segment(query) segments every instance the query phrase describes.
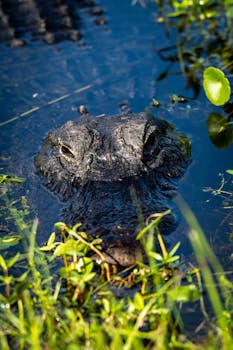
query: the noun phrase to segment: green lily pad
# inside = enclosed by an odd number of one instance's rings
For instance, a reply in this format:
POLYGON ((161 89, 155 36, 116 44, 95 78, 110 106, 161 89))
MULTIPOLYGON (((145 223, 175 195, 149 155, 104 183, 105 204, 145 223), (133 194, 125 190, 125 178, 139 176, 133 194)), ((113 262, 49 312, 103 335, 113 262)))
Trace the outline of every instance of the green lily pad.
POLYGON ((210 102, 217 106, 223 105, 224 104, 229 101, 230 97, 231 91, 229 80, 225 77, 224 73, 219 69, 212 67, 208 67, 204 72, 204 79, 203 84, 204 90, 208 99, 210 100, 210 102))

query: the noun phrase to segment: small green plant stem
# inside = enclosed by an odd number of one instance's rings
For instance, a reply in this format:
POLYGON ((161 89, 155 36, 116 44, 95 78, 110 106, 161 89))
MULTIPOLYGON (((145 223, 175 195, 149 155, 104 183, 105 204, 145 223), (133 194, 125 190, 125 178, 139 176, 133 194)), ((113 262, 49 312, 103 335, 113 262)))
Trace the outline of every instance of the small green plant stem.
MULTIPOLYGON (((63 257, 63 260, 66 273, 66 277, 67 281, 69 280, 68 269, 68 264, 67 257, 65 254, 61 257, 63 257)), ((62 224, 61 233, 61 238, 62 242, 65 242, 66 238, 66 235, 67 229, 66 225, 63 226, 62 224)))
POLYGON ((10 296, 10 281, 8 265, 3 256, 1 254, 0 256, 0 267, 2 268, 4 277, 5 289, 6 297, 9 298, 10 296))
POLYGON ((159 231, 157 232, 157 236, 159 243, 160 247, 162 251, 163 257, 164 257, 166 258, 168 254, 167 250, 164 243, 161 233, 159 231))
POLYGON ((130 350, 132 347, 132 342, 137 334, 139 329, 143 323, 144 320, 149 311, 155 302, 153 298, 149 300, 149 301, 142 310, 138 316, 134 326, 127 339, 126 343, 124 347, 124 350, 130 350))
POLYGON ((99 249, 98 249, 91 243, 87 241, 80 235, 74 231, 70 229, 67 228, 67 233, 74 237, 78 240, 86 245, 100 257, 101 261, 105 262, 105 258, 104 256, 99 249))
MULTIPOLYGON (((203 296, 201 293, 200 298, 200 304, 201 310, 205 318, 205 319, 209 321, 209 317, 206 310, 203 296)), ((196 268, 195 273, 197 280, 200 290, 204 290, 203 289, 202 281, 199 269, 197 269, 196 268)))
POLYGON ((181 196, 178 196, 176 200, 178 202, 180 209, 191 228, 190 235, 190 240, 192 245, 198 262, 200 267, 207 291, 210 300, 218 322, 220 327, 224 329, 224 324, 222 323, 223 305, 212 275, 211 266, 215 271, 220 273, 220 276, 224 274, 222 269, 216 257, 210 248, 208 243, 197 220, 192 212, 181 196))
POLYGON ((111 279, 111 275, 109 267, 109 264, 107 262, 103 262, 103 270, 104 270, 107 281, 110 281, 111 279))
POLYGON ((39 325, 39 319, 35 314, 35 310, 33 307, 33 302, 30 295, 29 291, 24 291, 24 297, 23 299, 25 307, 28 317, 28 325, 29 329, 27 342, 30 344, 30 349, 33 350, 41 350, 40 341, 40 332, 41 330, 40 325, 42 328, 42 324, 41 320, 39 325))
POLYGON ((10 296, 10 280, 8 272, 8 270, 4 271, 4 277, 5 285, 6 297, 9 298, 10 296))
POLYGON ((5 337, 4 331, 3 333, 0 329, 0 348, 3 350, 11 350, 8 344, 7 337, 6 335, 5 337))
POLYGON ((35 273, 36 269, 35 268, 34 256, 35 250, 36 234, 38 225, 38 218, 34 219, 31 231, 30 242, 28 249, 28 259, 29 265, 34 273, 35 273))
POLYGON ((25 333, 25 326, 24 311, 22 299, 20 297, 17 302, 18 306, 19 319, 19 323, 20 337, 19 350, 24 349, 25 345, 25 337, 24 339, 25 333))

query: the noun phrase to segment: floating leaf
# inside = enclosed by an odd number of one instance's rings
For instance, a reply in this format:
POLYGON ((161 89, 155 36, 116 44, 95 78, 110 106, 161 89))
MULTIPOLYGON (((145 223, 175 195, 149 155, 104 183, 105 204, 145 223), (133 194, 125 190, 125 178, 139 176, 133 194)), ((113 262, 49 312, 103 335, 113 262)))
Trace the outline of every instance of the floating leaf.
POLYGON ((204 72, 204 77, 203 86, 207 97, 210 101, 212 103, 217 106, 219 106, 225 104, 230 98, 231 90, 229 81, 221 70, 213 67, 208 67, 204 72))
POLYGON ((223 116, 218 113, 212 112, 214 113, 209 114, 207 122, 208 133, 211 141, 215 146, 221 149, 223 149, 229 146, 230 146, 233 141, 233 130, 230 123, 225 116, 223 116))

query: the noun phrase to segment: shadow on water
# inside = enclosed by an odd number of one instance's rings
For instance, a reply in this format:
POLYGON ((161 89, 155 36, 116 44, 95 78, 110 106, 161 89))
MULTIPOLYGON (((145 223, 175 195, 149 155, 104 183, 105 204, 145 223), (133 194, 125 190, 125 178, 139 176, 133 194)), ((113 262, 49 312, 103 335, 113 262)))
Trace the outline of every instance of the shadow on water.
MULTIPOLYGON (((78 117, 77 107, 82 104, 87 106, 89 111, 94 115, 105 113, 111 115, 119 113, 121 104, 127 104, 132 111, 137 112, 142 111, 151 104, 152 98, 156 98, 161 105, 153 110, 153 114, 165 118, 188 136, 192 143, 192 163, 183 179, 179 182, 179 191, 188 202, 220 257, 224 258, 231 232, 229 211, 223 208, 226 197, 213 196, 210 189, 218 189, 221 181, 219 174, 232 167, 232 146, 221 150, 214 146, 209 137, 206 125, 208 117, 211 113, 218 113, 218 109, 210 105, 200 88, 194 90, 195 99, 188 99, 186 103, 172 103, 170 98, 172 94, 187 96, 192 95, 186 84, 178 62, 174 59, 168 71, 168 61, 161 54, 165 47, 170 47, 174 44, 175 36, 173 30, 168 37, 163 24, 155 24, 156 9, 153 3, 148 3, 146 7, 131 6, 131 0, 118 2, 102 0, 96 4, 103 9, 102 20, 89 15, 90 9, 86 7, 78 8, 78 22, 81 27, 82 39, 77 41, 60 41, 48 46, 40 37, 35 40, 28 40, 25 46, 13 48, 3 43, 0 47, 0 62, 1 92, 0 97, 1 123, 7 121, 16 116, 22 116, 0 128, 1 137, 0 142, 1 155, 0 166, 2 172, 26 178, 24 186, 31 207, 40 220, 38 239, 39 243, 45 242, 53 228, 54 222, 58 221, 61 203, 43 187, 41 180, 36 173, 33 163, 33 159, 48 131, 78 117), (22 113, 40 107, 27 115, 22 113), (95 23, 103 25, 97 27, 95 23)), ((191 252, 187 236, 188 228, 181 217, 179 226, 173 234, 174 240, 182 240, 181 253, 188 256, 191 252)), ((224 175, 228 192, 232 183, 230 176, 224 175)))

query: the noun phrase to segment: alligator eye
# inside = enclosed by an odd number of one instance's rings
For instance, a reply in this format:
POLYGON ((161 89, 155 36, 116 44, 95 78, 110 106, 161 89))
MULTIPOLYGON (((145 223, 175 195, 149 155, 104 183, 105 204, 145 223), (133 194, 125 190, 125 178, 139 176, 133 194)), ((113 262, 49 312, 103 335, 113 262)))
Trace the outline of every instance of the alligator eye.
POLYGON ((153 160, 154 159, 157 152, 158 144, 157 136, 155 132, 153 132, 149 134, 149 135, 146 139, 144 144, 143 153, 143 159, 145 163, 149 165, 153 160))
POLYGON ((145 141, 144 146, 144 155, 149 155, 147 156, 151 155, 156 147, 157 142, 156 141, 156 137, 155 133, 151 133, 147 138, 145 141))
POLYGON ((156 142, 156 140, 155 133, 151 133, 147 139, 145 143, 144 148, 147 148, 145 147, 149 148, 154 146, 156 142))
POLYGON ((69 157, 75 158, 73 157, 75 157, 73 153, 68 146, 62 145, 60 149, 61 153, 66 156, 69 157))

